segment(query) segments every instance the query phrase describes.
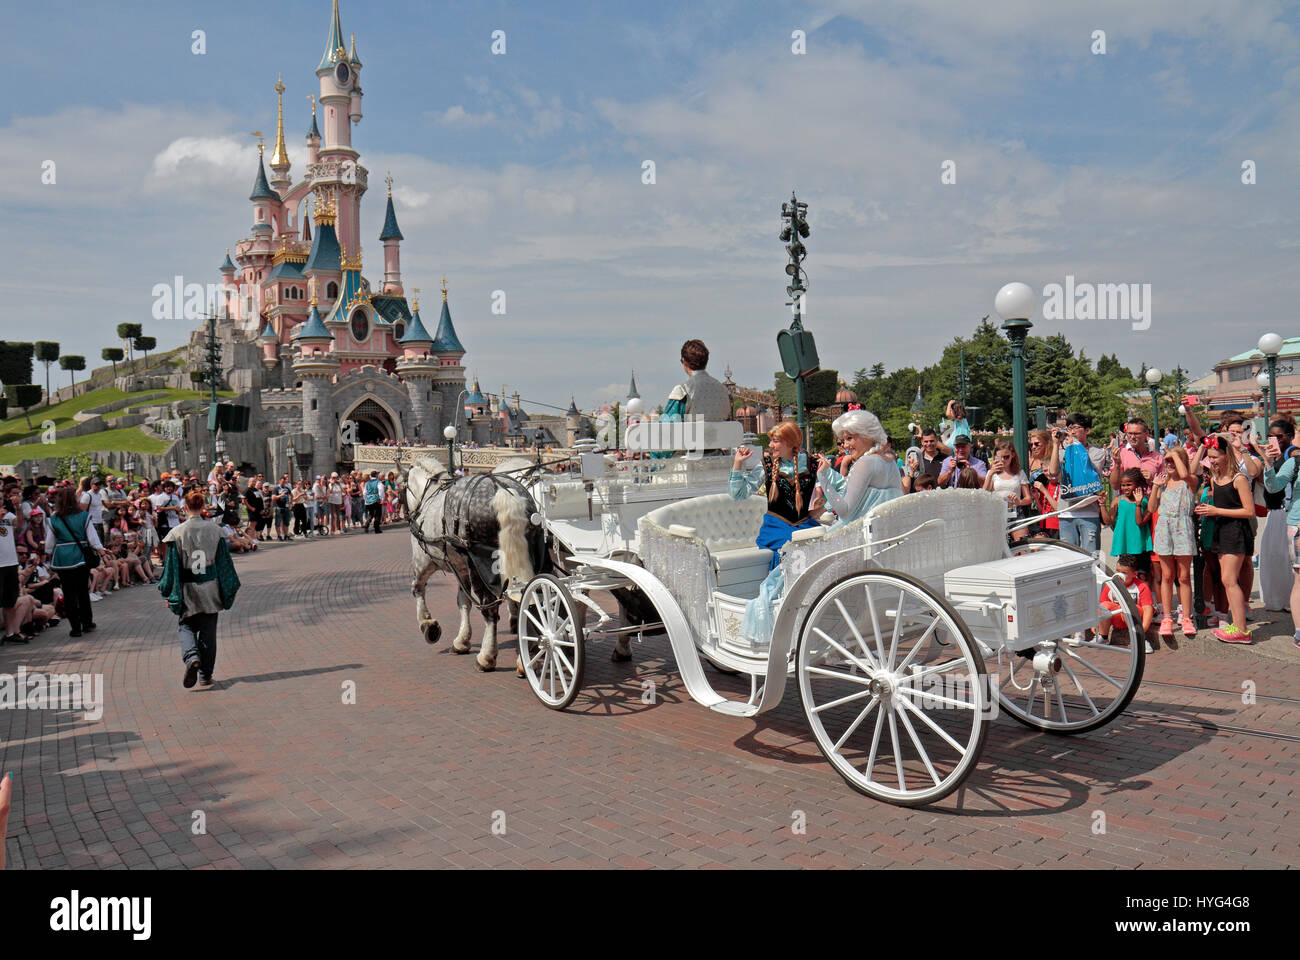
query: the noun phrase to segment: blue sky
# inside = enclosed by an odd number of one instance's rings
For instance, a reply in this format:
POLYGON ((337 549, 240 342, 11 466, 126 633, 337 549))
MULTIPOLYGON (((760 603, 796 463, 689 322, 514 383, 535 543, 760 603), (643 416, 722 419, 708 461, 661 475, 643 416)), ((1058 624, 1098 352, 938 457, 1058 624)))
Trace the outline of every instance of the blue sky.
MULTIPOLYGON (((1265 329, 1296 336, 1300 119, 1296 9, 1278 3, 1198 0, 1040 4, 1029 0, 778 3, 343 3, 343 33, 357 35, 366 116, 353 135, 373 183, 362 211, 367 274, 378 277, 384 171, 393 170, 406 282, 431 300, 444 272, 471 373, 541 401, 591 405, 615 395, 634 364, 643 394, 661 397, 673 384, 680 341, 699 335, 740 382, 766 386, 777 364, 774 331, 788 320, 777 210, 793 186, 811 206, 809 317, 826 367, 926 365, 953 336, 970 332, 1004 281, 1153 284, 1152 329, 1135 332, 1127 321, 1036 322, 1036 333, 1063 332, 1092 356, 1113 351, 1126 361, 1202 369, 1251 345, 1265 329), (506 30, 507 55, 491 56, 490 33, 506 30), (791 54, 791 30, 807 31, 807 54, 791 54), (1092 30, 1106 30, 1107 54, 1090 53, 1092 30), (506 316, 489 311, 495 289, 507 291, 506 316), (1258 183, 1241 184, 1241 161, 1256 162, 1258 183), (942 161, 956 162, 957 184, 940 184, 942 161), (656 162, 657 183, 641 184, 641 163, 656 162)), ((247 234, 256 151, 248 130, 274 131, 274 77, 284 74, 289 150, 297 177, 330 11, 329 1, 16 5, 4 2, 11 90, 0 104, 0 282, 7 308, 0 338, 52 337, 95 363, 118 321, 142 320, 165 348, 183 341, 189 325, 150 321, 151 287, 174 277, 213 282, 225 248, 247 234), (190 53, 192 30, 206 30, 207 55, 190 53), (58 163, 58 183, 39 183, 44 159, 58 163)))

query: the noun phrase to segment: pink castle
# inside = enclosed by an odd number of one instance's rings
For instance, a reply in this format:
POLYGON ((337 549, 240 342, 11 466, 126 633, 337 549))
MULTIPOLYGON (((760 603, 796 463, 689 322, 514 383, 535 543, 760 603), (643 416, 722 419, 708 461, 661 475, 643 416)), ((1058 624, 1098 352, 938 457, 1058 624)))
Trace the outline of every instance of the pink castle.
POLYGON ((318 67, 319 95, 314 98, 303 175, 295 183, 283 131, 283 82, 277 81, 277 131, 268 179, 261 146, 252 194, 253 222, 249 236, 237 242, 220 268, 230 327, 260 344, 262 403, 269 433, 311 434, 315 472, 326 472, 348 457, 350 444, 388 440, 439 443, 444 425, 465 419, 458 409, 465 391, 464 350, 451 321, 444 278, 441 316, 432 336, 420 318, 418 298, 408 305, 400 268, 401 233, 396 218, 389 175, 386 216, 378 238, 384 247, 384 276, 377 288, 362 275, 360 204, 369 176, 352 144, 352 127, 362 120, 361 64, 353 35, 349 50, 344 47, 338 3, 334 0, 327 42, 318 67), (245 303, 229 288, 246 288, 245 303))

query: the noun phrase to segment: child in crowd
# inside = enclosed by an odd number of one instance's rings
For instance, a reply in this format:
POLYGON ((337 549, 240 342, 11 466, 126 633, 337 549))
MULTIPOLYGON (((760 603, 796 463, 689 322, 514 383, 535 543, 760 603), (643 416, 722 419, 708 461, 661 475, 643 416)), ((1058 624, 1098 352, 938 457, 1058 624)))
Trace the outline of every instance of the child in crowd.
POLYGON ((1137 569, 1145 569, 1149 563, 1149 554, 1153 551, 1148 523, 1149 519, 1148 502, 1144 495, 1146 482, 1140 469, 1135 467, 1124 470, 1120 475, 1120 491, 1113 496, 1109 504, 1100 503, 1103 523, 1113 528, 1111 556, 1137 556, 1137 569))
MULTIPOLYGON (((1209 465, 1208 486, 1211 492, 1211 502, 1198 504, 1195 508, 1196 515, 1214 518, 1213 549, 1218 556, 1220 579, 1226 592, 1232 622, 1215 630, 1214 634, 1221 642, 1250 644, 1251 637, 1246 627, 1246 596, 1240 581, 1242 564, 1250 564, 1255 542, 1249 521, 1254 515, 1254 502, 1249 479, 1243 474, 1232 442, 1221 434, 1204 438, 1203 454, 1209 465)), ((1200 460, 1202 453, 1198 451, 1196 461, 1200 460)))
POLYGON ((1164 455, 1167 470, 1153 479, 1151 510, 1157 517, 1152 544, 1163 569, 1159 586, 1163 615, 1158 634, 1171 649, 1178 649, 1174 638, 1173 607, 1174 585, 1176 581, 1182 613, 1180 624, 1185 637, 1195 636, 1196 628, 1191 618, 1193 607, 1191 569, 1196 550, 1193 526, 1193 509, 1197 483, 1191 473, 1189 460, 1183 446, 1169 446, 1164 455))
MULTIPOLYGON (((1143 637, 1146 637, 1154 617, 1154 605, 1149 586, 1138 577, 1139 555, 1122 555, 1118 561, 1116 570, 1139 612, 1143 637)), ((1105 642, 1111 642, 1117 645, 1125 645, 1134 638, 1126 636, 1112 638, 1112 632, 1128 634, 1129 624, 1122 614, 1122 601, 1115 595, 1113 583, 1107 582, 1100 592, 1100 606, 1114 612, 1101 618, 1097 628, 1098 635, 1105 642)), ((1147 653, 1155 652, 1152 643, 1147 638, 1145 649, 1147 653)))

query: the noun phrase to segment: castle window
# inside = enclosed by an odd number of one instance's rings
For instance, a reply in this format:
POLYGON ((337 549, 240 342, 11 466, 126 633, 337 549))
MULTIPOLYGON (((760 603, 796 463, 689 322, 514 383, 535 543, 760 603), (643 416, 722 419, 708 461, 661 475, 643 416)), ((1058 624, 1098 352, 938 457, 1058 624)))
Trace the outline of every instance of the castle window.
POLYGON ((398 341, 404 336, 405 330, 404 324, 399 322, 395 326, 395 337, 398 341))
POLYGON ((311 410, 316 410, 318 405, 318 401, 315 397, 311 401, 311 410))
POLYGON ((330 300, 336 299, 338 295, 338 284, 332 281, 327 285, 326 298, 330 300))

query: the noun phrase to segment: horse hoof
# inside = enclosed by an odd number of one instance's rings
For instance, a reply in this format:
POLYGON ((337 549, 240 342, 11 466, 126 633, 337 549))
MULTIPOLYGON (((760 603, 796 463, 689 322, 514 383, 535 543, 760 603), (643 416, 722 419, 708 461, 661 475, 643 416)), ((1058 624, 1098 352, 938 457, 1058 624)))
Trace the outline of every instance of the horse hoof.
POLYGON ((515 671, 518 678, 523 678, 526 676, 522 660, 517 659, 515 667, 515 671))
POLYGON ((471 647, 468 643, 463 646, 453 643, 452 649, 457 654, 463 655, 471 652, 471 647))
POLYGON ((611 656, 611 661, 616 663, 623 662, 628 662, 633 659, 631 652, 623 653, 616 649, 614 649, 611 656))
POLYGON ((482 672, 492 672, 495 668, 495 658, 486 662, 476 658, 475 662, 478 669, 482 672))
POLYGON ((422 632, 426 643, 431 644, 437 643, 441 636, 442 630, 440 624, 435 622, 423 625, 422 632))

